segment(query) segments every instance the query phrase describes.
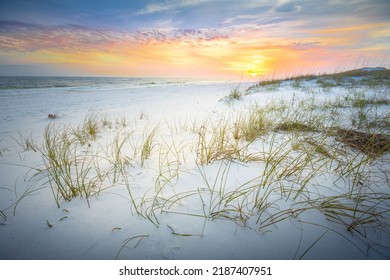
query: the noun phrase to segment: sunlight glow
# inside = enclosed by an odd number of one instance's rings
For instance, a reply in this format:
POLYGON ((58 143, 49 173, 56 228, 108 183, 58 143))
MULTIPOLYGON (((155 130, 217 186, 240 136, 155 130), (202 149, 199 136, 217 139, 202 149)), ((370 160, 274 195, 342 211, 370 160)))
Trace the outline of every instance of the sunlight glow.
MULTIPOLYGON (((69 24, 37 24, 15 21, 4 21, 0 38, 0 65, 5 69, 7 65, 38 65, 49 68, 54 65, 69 72, 73 71, 87 75, 188 77, 220 77, 239 78, 240 76, 257 77, 277 72, 296 71, 294 72, 316 71, 338 67, 346 68, 356 66, 356 61, 375 59, 380 62, 386 62, 390 53, 388 20, 383 18, 364 18, 352 13, 338 15, 330 21, 320 17, 316 18, 316 24, 312 24, 313 17, 304 12, 302 5, 297 6, 288 1, 278 1, 276 8, 263 13, 246 14, 242 11, 235 11, 229 16, 219 15, 220 21, 207 18, 198 27, 190 21, 192 28, 180 27, 186 23, 175 19, 178 13, 162 21, 155 19, 167 11, 166 4, 158 5, 159 9, 148 6, 134 14, 143 19, 142 26, 134 29, 128 24, 116 25, 108 28, 91 25, 69 24), (291 16, 286 18, 281 17, 278 9, 291 16), (264 20, 263 15, 269 17, 270 21, 264 20), (301 11, 304 15, 298 16, 301 11)), ((328 9, 336 9, 338 3, 332 3, 328 9)), ((188 10, 189 17, 194 15, 192 11, 188 10)), ((207 6, 208 1, 203 1, 203 5, 207 6)), ((55 74, 47 70, 47 74, 55 74)), ((186 8, 180 5, 176 8, 186 8)))

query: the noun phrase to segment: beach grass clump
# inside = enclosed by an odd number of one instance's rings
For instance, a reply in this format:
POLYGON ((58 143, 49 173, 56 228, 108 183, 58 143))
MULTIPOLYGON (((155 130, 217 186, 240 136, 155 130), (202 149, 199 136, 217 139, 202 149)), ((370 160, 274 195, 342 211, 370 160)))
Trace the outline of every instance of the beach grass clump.
POLYGON ((71 134, 76 138, 79 143, 83 145, 86 144, 91 141, 95 141, 99 132, 99 131, 104 124, 108 124, 108 119, 106 118, 100 118, 99 114, 95 112, 90 112, 92 113, 88 113, 84 119, 83 123, 76 128, 71 127, 71 134))
POLYGON ((239 100, 242 98, 243 94, 238 87, 234 87, 236 88, 233 88, 230 92, 228 96, 226 96, 226 100, 228 101, 239 100))
POLYGON ((236 159, 245 162, 255 160, 256 157, 247 151, 252 142, 267 134, 271 130, 272 124, 266 112, 263 108, 257 106, 253 106, 248 109, 237 114, 233 114, 228 117, 224 116, 216 120, 208 119, 198 130, 198 140, 196 145, 197 161, 200 164, 206 164, 211 163, 217 160, 232 159, 236 159))
POLYGON ((230 128, 227 122, 221 120, 217 126, 210 126, 210 128, 206 125, 201 126, 198 132, 198 140, 196 146, 196 161, 200 164, 208 164, 213 162, 219 160, 230 158, 235 154, 238 148, 235 141, 231 141, 229 133, 230 128))
POLYGON ((234 138, 238 140, 242 139, 248 142, 251 142, 265 134, 270 130, 271 123, 264 110, 260 108, 256 107, 249 109, 249 117, 240 117, 235 124, 234 129, 234 138))
POLYGON ((99 124, 99 116, 95 113, 91 113, 87 115, 84 121, 84 130, 88 136, 92 139, 96 139, 99 129, 100 125, 99 124))
POLYGON ((88 198, 99 192, 102 181, 95 170, 95 161, 97 157, 92 151, 90 146, 84 153, 80 153, 80 144, 76 138, 72 137, 72 133, 64 127, 57 127, 52 124, 48 124, 45 129, 43 145, 40 151, 42 155, 45 167, 39 172, 46 174, 58 207, 60 207, 60 200, 69 201, 76 197, 86 197, 88 203, 88 198))
POLYGON ((267 120, 263 116, 261 112, 251 111, 248 115, 244 113, 230 118, 222 117, 218 120, 209 120, 201 126, 198 132, 198 139, 195 150, 196 152, 196 162, 199 164, 208 164, 219 160, 236 159, 244 162, 255 159, 248 151, 248 147, 252 141, 264 134, 268 126, 267 120))

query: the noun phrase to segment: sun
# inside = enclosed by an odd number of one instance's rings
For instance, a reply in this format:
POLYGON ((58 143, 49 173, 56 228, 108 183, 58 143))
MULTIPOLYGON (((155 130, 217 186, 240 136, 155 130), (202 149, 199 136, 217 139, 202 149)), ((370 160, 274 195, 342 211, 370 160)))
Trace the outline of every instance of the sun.
POLYGON ((260 69, 250 69, 249 71, 248 69, 248 74, 253 77, 258 77, 256 76, 260 75, 261 71, 260 69))

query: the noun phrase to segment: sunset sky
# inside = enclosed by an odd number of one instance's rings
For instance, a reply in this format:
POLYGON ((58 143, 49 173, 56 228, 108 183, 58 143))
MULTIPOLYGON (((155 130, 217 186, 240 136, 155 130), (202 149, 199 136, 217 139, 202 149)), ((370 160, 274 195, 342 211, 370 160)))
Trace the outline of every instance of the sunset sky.
POLYGON ((122 0, 39 0, 35 1, 21 0, 0 0, 0 75, 140 76, 161 77, 203 77, 232 78, 241 76, 256 77, 278 73, 304 74, 321 71, 337 71, 364 66, 388 66, 390 62, 390 0, 372 1, 290 1, 286 0, 276 1, 251 0, 245 1, 221 0, 168 0, 164 1, 122 0))

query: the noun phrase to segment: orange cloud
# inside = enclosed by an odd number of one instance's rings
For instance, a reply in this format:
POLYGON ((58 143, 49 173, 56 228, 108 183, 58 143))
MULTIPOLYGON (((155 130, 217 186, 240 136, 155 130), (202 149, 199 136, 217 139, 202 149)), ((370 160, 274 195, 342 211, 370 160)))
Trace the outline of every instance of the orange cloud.
POLYGON ((294 36, 284 37, 280 35, 289 31, 287 27, 279 26, 278 34, 275 27, 265 30, 255 26, 234 27, 215 29, 173 29, 147 30, 128 32, 73 26, 31 26, 21 23, 12 25, 11 23, 3 27, 4 31, 0 34, 0 55, 1 59, 30 64, 50 64, 61 65, 68 70, 75 69, 91 75, 132 76, 172 76, 177 77, 194 76, 198 77, 211 76, 239 78, 242 74, 256 77, 276 72, 302 74, 320 69, 330 69, 338 64, 344 65, 351 61, 351 55, 356 57, 374 54, 386 55, 389 49, 388 42, 382 42, 380 38, 386 37, 390 31, 383 23, 352 25, 343 24, 336 28, 301 29, 296 39, 294 36), (370 44, 370 38, 377 38, 377 44, 370 44))

